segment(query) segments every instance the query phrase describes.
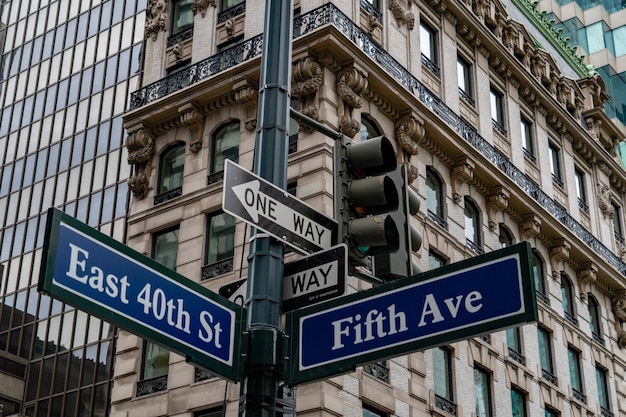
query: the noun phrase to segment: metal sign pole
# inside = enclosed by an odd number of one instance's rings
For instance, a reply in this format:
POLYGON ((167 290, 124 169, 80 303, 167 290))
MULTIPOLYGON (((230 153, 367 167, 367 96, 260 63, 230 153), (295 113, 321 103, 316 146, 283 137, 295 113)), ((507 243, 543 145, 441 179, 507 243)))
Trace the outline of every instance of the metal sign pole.
MULTIPOLYGON (((281 415, 285 412, 295 412, 295 407, 285 407, 279 395, 279 384, 283 376, 283 336, 281 325, 284 265, 284 249, 281 243, 254 228, 252 228, 249 258, 249 273, 246 303, 247 312, 246 325, 248 336, 248 347, 240 398, 239 415, 249 417, 267 417, 281 415)), ((285 190, 287 183, 288 128, 290 101, 289 96, 292 64, 293 0, 265 0, 265 22, 263 43, 254 168, 254 173, 285 190)))

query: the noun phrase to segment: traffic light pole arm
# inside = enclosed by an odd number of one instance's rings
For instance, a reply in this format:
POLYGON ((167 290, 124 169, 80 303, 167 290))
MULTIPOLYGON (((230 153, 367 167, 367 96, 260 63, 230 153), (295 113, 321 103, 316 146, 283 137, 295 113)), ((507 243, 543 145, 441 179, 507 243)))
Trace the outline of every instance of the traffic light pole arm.
POLYGON ((340 139, 344 136, 342 133, 334 130, 312 118, 311 118, 296 110, 292 107, 290 107, 290 116, 298 122, 306 125, 312 128, 328 137, 335 139, 340 139))

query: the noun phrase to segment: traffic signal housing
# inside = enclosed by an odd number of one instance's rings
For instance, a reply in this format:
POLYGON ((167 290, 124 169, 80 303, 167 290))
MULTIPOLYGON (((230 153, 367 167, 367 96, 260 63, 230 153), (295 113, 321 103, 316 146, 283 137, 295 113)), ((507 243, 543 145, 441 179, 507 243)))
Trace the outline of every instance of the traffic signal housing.
POLYGON ((400 247, 400 233, 391 212, 397 211, 400 204, 400 198, 397 185, 388 174, 394 172, 397 168, 396 153, 390 140, 384 136, 375 137, 362 142, 355 142, 345 136, 336 140, 335 153, 335 204, 336 218, 339 224, 339 235, 348 248, 349 266, 353 268, 359 266, 371 269, 370 257, 397 251, 400 247))
POLYGON ((419 266, 412 261, 412 253, 418 251, 422 244, 422 235, 415 226, 411 224, 411 216, 417 215, 420 205, 419 197, 415 191, 409 187, 407 179, 406 167, 400 165, 395 171, 389 174, 397 188, 397 193, 399 197, 399 208, 390 215, 398 228, 399 236, 399 250, 392 253, 385 253, 374 256, 374 267, 373 271, 375 276, 387 281, 413 275, 421 272, 419 266))

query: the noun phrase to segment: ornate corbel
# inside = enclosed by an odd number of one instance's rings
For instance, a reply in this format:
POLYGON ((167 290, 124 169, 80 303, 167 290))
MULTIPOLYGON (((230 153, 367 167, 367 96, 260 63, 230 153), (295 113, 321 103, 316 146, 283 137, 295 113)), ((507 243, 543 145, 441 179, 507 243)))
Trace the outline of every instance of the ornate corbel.
POLYGON ((144 35, 145 38, 151 37, 153 41, 157 38, 159 32, 166 30, 167 15, 168 7, 168 0, 149 0, 148 6, 146 12, 146 17, 144 35))
POLYGON ((339 121, 339 127, 341 132, 352 139, 360 130, 360 122, 352 118, 352 112, 354 108, 360 108, 362 105, 360 95, 364 92, 368 85, 367 74, 354 66, 342 70, 337 75, 338 111, 339 121))
POLYGON ((617 336, 617 342, 619 347, 623 349, 626 348, 626 331, 622 330, 619 330, 617 336))
POLYGON ((619 290, 615 295, 612 300, 612 306, 613 312, 616 318, 621 322, 626 322, 626 290, 619 290))
POLYGON ((179 108, 180 120, 183 125, 187 126, 191 134, 191 138, 189 142, 189 148, 193 153, 197 153, 202 147, 204 127, 204 116, 198 107, 194 103, 189 103, 179 108))
POLYGON ((413 13, 408 10, 404 10, 399 0, 389 0, 389 9, 392 13, 396 20, 399 26, 406 24, 409 31, 413 30, 415 23, 415 17, 413 13))
POLYGON ((498 224, 496 221, 496 217, 498 213, 508 208, 510 193, 505 187, 501 186, 495 186, 490 189, 491 193, 488 199, 487 205, 488 221, 489 227, 491 230, 495 230, 498 224))
POLYGON ((571 244, 564 238, 558 238, 553 241, 553 245, 550 250, 551 271, 553 279, 558 279, 559 275, 559 263, 569 258, 570 254, 571 244))
POLYGON ((614 214, 614 209, 610 201, 610 189, 607 185, 602 185, 598 187, 597 200, 598 207, 605 218, 613 219, 614 214))
POLYGON ((126 146, 128 150, 128 163, 132 165, 132 174, 127 181, 130 190, 132 191, 135 198, 141 199, 146 196, 149 189, 149 179, 151 164, 150 162, 154 152, 154 136, 147 125, 141 125, 135 130, 129 129, 129 134, 126 141, 126 146))
POLYGON ((244 121, 245 126, 248 131, 253 131, 256 127, 257 122, 258 100, 258 92, 249 79, 245 77, 233 82, 233 88, 235 91, 235 98, 238 103, 242 105, 246 112, 246 117, 244 121))
POLYGON ((540 233, 542 221, 535 213, 529 213, 524 215, 522 221, 520 225, 520 236, 522 240, 528 240, 536 236, 540 233))
POLYGON ((581 300, 585 301, 587 299, 587 295, 588 291, 584 291, 588 284, 596 283, 598 269, 596 264, 590 261, 586 262, 582 263, 581 268, 577 272, 577 276, 579 285, 580 295, 581 300))
POLYGON ((198 13, 199 12, 203 18, 206 16, 206 12, 209 6, 216 7, 217 7, 215 0, 193 0, 192 6, 192 12, 194 15, 198 13))
MULTIPOLYGON (((323 70, 320 64, 316 61, 314 57, 308 56, 296 60, 293 64, 293 69, 292 74, 293 80, 291 93, 292 97, 298 99, 299 110, 305 115, 314 119, 318 118, 319 112, 317 98, 318 91, 323 81, 323 70)), ((313 129, 307 125, 301 125, 300 129, 304 131, 310 131, 313 129)))
POLYGON ((455 159, 455 164, 452 169, 451 176, 453 190, 452 193, 454 201, 458 204, 463 200, 462 188, 463 184, 468 183, 473 180, 475 164, 474 162, 466 156, 462 156, 455 159))
POLYGON ((419 144, 425 135, 425 130, 422 122, 410 112, 407 112, 395 125, 396 139, 398 144, 404 151, 410 155, 417 155, 419 152, 419 144))

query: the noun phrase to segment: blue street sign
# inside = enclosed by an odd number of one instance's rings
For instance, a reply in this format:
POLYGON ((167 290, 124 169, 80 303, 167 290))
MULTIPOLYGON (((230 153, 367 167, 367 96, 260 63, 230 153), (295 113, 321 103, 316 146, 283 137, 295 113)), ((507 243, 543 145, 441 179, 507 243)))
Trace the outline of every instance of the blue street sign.
POLYGON ((351 371, 356 366, 471 337, 535 320, 537 316, 534 285, 531 275, 530 247, 526 242, 508 248, 380 286, 373 289, 289 313, 287 317, 287 329, 292 341, 286 381, 289 386, 351 371))
POLYGON ((240 363, 241 336, 243 328, 242 308, 198 284, 187 279, 145 256, 55 209, 49 209, 39 289, 81 309, 142 337, 148 339, 184 356, 199 366, 233 381, 241 380, 242 367, 240 363))

